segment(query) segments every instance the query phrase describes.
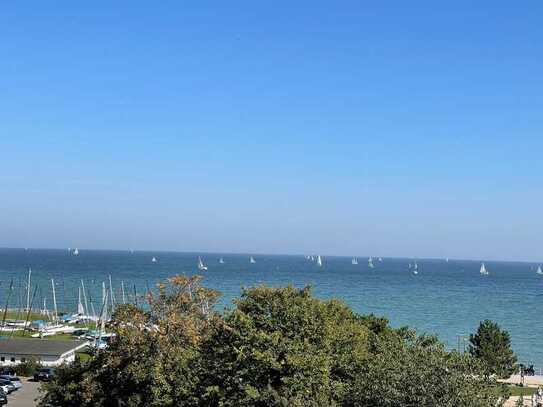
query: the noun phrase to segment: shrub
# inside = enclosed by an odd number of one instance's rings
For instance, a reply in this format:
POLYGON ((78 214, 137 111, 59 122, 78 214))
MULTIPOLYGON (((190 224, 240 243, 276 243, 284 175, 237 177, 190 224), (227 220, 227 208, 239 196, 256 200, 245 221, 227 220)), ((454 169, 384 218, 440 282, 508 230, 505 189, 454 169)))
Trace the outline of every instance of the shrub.
POLYGON ((15 372, 18 376, 29 377, 33 376, 34 372, 41 367, 41 362, 38 360, 34 358, 27 358, 26 361, 15 366, 13 368, 15 372))

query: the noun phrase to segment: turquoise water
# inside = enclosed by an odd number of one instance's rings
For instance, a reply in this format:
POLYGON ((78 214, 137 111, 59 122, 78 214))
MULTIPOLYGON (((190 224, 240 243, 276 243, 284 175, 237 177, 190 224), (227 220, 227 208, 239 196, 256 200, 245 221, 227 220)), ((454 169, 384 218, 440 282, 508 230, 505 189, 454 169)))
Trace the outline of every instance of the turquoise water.
MULTIPOLYGON (((373 313, 387 317, 393 326, 409 325, 420 332, 435 333, 451 348, 458 348, 459 337, 466 336, 475 330, 480 320, 488 318, 497 322, 511 333, 513 346, 521 361, 543 367, 543 277, 535 273, 536 263, 484 262, 491 275, 484 277, 479 274, 480 262, 468 261, 418 259, 419 273, 416 277, 408 271, 409 259, 383 259, 382 263, 374 259, 375 269, 368 269, 367 258, 361 257, 357 266, 351 264, 351 257, 326 257, 322 268, 300 256, 255 255, 256 264, 249 264, 249 255, 201 254, 209 269, 205 273, 204 284, 222 291, 221 307, 230 306, 232 298, 239 295, 241 287, 265 283, 272 286, 291 284, 300 287, 311 283, 318 298, 340 298, 361 313, 373 313), (222 256, 226 264, 220 265, 217 260, 222 256)), ((152 287, 157 281, 176 274, 192 274, 196 272, 197 254, 183 253, 93 251, 81 250, 79 257, 62 250, 44 250, 0 249, 0 304, 4 306, 10 281, 13 277, 15 290, 9 305, 14 308, 26 302, 25 287, 28 269, 32 267, 32 285, 39 284, 34 307, 42 307, 43 297, 47 298, 48 308, 52 308, 51 278, 55 279, 58 308, 76 311, 77 288, 82 278, 96 304, 101 292, 101 285, 111 275, 117 299, 121 298, 121 280, 125 285, 126 298, 130 299, 135 286, 140 295, 148 285, 152 287), (150 262, 153 256, 157 257, 157 263, 150 262)), ((465 346, 460 338, 460 349, 465 346)))

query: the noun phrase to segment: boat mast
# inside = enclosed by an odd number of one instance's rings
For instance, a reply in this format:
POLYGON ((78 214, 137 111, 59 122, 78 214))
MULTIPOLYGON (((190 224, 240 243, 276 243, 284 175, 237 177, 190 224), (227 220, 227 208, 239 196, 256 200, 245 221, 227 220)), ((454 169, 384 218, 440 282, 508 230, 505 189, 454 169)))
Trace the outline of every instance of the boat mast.
POLYGON ((122 299, 122 303, 125 304, 126 304, 125 290, 124 286, 124 282, 122 279, 121 283, 122 299))
POLYGON ((88 317, 89 313, 89 310, 87 300, 86 292, 83 279, 82 278, 81 282, 83 294, 83 296, 85 304, 85 313, 88 317))
POLYGON ((113 290, 112 283, 111 275, 109 275, 109 290, 111 302, 110 308, 111 306, 111 314, 113 314, 115 305, 115 301, 114 294, 113 290))
POLYGON ((52 287, 53 298, 54 308, 54 321, 57 322, 58 320, 58 313, 56 300, 56 296, 54 279, 51 279, 52 287))
POLYGON ((30 295, 31 279, 31 275, 32 271, 30 267, 28 273, 27 292, 27 297, 26 310, 28 310, 30 306, 30 295))

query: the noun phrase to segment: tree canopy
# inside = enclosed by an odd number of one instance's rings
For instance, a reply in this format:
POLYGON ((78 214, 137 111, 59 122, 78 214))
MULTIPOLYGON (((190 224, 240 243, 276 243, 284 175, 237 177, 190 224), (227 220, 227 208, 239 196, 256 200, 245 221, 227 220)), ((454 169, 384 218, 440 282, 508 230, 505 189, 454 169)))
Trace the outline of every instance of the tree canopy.
POLYGON ((507 378, 517 370, 517 359, 511 347, 510 336, 508 332, 500 328, 498 324, 488 320, 481 322, 475 334, 470 335, 470 342, 469 351, 472 356, 481 360, 485 365, 489 374, 494 374, 501 378, 507 378))
POLYGON ((120 306, 114 316, 111 326, 118 334, 107 349, 98 352, 89 360, 59 369, 57 378, 45 385, 42 406, 225 406, 452 406, 488 407, 503 399, 502 388, 484 372, 484 365, 470 355, 447 351, 435 337, 419 336, 407 328, 391 329, 386 319, 370 315, 360 316, 339 300, 322 301, 313 297, 310 288, 273 288, 262 286, 243 290, 233 309, 220 314, 213 309, 218 293, 201 286, 199 277, 176 277, 158 286, 158 293, 148 293, 146 307, 120 306))

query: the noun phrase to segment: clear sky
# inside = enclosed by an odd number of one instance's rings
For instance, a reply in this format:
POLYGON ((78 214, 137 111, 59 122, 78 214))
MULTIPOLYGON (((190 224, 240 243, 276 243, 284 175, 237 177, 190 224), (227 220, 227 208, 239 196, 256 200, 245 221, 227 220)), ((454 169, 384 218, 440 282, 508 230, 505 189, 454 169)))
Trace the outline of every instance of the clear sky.
POLYGON ((108 1, 2 2, 0 9, 0 246, 161 249, 165 250, 364 255, 543 260, 543 1, 327 1, 258 2, 108 1))

